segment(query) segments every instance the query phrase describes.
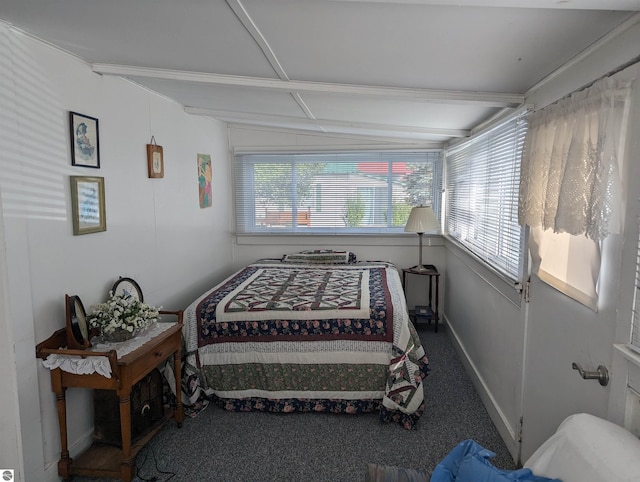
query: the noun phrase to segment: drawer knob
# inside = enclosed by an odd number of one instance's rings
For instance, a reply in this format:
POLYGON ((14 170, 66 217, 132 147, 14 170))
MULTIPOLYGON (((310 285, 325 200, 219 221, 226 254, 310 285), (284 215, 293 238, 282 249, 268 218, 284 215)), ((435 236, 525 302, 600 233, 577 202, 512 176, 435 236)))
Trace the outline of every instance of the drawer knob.
POLYGON ((162 356, 162 352, 161 351, 157 351, 155 354, 156 357, 160 357, 162 356))

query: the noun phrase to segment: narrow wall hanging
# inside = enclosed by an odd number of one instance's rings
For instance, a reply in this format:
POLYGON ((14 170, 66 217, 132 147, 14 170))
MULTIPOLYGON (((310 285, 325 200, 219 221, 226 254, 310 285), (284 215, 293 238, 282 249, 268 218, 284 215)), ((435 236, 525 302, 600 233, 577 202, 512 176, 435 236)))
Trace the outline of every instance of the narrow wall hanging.
POLYGON ((212 171, 211 157, 207 154, 197 154, 198 172, 199 202, 201 208, 211 207, 212 203, 211 193, 212 171))
POLYGON ((148 178, 164 178, 164 172, 163 147, 156 144, 155 138, 153 135, 150 142, 152 143, 146 145, 147 152, 148 174, 148 178))

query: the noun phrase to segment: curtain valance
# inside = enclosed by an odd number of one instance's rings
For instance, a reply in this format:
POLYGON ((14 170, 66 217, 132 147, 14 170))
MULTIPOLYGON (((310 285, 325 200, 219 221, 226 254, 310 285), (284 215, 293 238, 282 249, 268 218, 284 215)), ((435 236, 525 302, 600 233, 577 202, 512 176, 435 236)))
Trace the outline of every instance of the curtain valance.
POLYGON ((631 85, 611 78, 604 78, 594 83, 591 87, 575 93, 545 108, 531 114, 528 119, 529 125, 522 160, 518 216, 520 224, 573 235, 584 235, 597 242, 611 233, 620 232, 622 223, 620 167, 631 85))

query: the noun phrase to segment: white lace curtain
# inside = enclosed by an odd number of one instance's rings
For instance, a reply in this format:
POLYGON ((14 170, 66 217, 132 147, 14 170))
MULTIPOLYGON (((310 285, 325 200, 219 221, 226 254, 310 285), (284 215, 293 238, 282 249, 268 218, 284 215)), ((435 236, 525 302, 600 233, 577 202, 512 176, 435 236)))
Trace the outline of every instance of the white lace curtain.
POLYGON ((591 309, 598 310, 598 287, 601 260, 600 243, 608 234, 621 232, 623 215, 621 173, 631 86, 611 78, 604 78, 590 87, 574 94, 529 116, 529 126, 522 158, 519 206, 519 223, 530 226, 529 246, 532 260, 532 272, 546 283, 591 309))
POLYGON ((622 216, 621 209, 621 187, 619 162, 624 140, 630 86, 611 78, 604 78, 591 86, 530 115, 528 120, 529 126, 522 158, 519 210, 519 223, 559 233, 567 233, 573 235, 585 235, 592 240, 600 241, 610 233, 620 232, 622 216))

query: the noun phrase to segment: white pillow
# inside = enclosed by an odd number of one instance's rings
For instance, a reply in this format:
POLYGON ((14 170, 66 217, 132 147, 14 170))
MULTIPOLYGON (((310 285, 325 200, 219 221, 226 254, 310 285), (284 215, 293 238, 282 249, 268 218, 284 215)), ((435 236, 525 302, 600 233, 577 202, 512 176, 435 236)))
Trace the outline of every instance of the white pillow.
POLYGON ((530 468, 534 474, 554 478, 558 478, 565 482, 640 482, 640 440, 627 430, 613 423, 585 413, 568 416, 560 425, 557 430, 526 462, 524 466, 530 468))

